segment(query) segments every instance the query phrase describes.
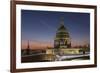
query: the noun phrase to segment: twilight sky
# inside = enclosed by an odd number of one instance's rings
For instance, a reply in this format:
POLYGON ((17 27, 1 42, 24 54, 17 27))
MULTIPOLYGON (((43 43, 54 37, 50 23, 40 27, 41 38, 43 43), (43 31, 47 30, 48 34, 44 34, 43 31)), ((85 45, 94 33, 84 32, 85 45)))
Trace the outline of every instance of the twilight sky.
POLYGON ((27 10, 21 10, 21 30, 22 44, 22 48, 26 48, 28 39, 30 42, 30 47, 34 49, 39 48, 46 48, 47 46, 51 46, 53 47, 54 40, 56 33, 57 29, 60 25, 60 21, 61 17, 64 17, 64 24, 67 29, 68 29, 69 33, 70 33, 72 46, 81 45, 83 45, 87 43, 90 43, 90 14, 88 13, 84 13, 68 12, 59 12, 47 11, 43 11, 27 10))

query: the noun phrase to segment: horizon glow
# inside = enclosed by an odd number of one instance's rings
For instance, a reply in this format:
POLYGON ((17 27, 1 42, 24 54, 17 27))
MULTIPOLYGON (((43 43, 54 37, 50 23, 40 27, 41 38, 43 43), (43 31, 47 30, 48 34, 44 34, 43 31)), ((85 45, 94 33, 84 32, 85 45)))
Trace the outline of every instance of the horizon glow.
POLYGON ((56 35, 56 32, 60 24, 60 18, 63 17, 64 17, 64 26, 67 28, 71 38, 71 42, 72 46, 82 45, 86 44, 90 44, 90 14, 88 13, 71 12, 64 12, 44 11, 28 10, 21 10, 21 35, 22 45, 22 49, 25 48, 27 48, 27 42, 30 41, 30 45, 32 49, 44 48, 49 47, 53 47, 55 35, 56 35))

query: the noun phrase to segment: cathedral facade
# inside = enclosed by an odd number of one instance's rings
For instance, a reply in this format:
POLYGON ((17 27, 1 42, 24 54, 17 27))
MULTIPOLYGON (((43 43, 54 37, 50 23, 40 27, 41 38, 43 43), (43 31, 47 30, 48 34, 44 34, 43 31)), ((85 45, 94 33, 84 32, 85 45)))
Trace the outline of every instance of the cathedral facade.
MULTIPOLYGON (((79 48, 72 48, 71 45, 71 38, 70 34, 68 30, 64 25, 64 21, 63 17, 60 21, 60 25, 56 32, 56 34, 54 40, 54 48, 50 49, 47 49, 46 52, 47 55, 51 55, 51 58, 50 59, 55 60, 56 60, 56 56, 59 55, 59 56, 70 55, 79 54, 81 49, 79 48)), ((48 59, 50 58, 46 57, 46 59, 48 59)))

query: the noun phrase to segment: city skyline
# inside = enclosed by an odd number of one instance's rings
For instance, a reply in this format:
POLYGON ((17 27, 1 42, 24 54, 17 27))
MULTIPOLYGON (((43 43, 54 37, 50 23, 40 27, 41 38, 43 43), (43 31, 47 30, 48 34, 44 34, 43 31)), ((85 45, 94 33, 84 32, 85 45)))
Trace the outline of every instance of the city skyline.
POLYGON ((68 30, 69 34, 71 38, 71 40, 72 46, 79 45, 83 45, 87 43, 90 44, 90 15, 89 13, 85 13, 69 12, 61 12, 47 11, 43 11, 27 10, 21 10, 21 34, 22 44, 22 48, 28 47, 27 46, 27 41, 30 41, 31 48, 35 48, 34 49, 38 47, 38 48, 42 47, 40 48, 45 48, 49 46, 52 46, 52 48, 54 44, 54 40, 56 33, 57 30, 60 25, 60 20, 61 22, 60 18, 63 17, 64 17, 64 25, 68 30))

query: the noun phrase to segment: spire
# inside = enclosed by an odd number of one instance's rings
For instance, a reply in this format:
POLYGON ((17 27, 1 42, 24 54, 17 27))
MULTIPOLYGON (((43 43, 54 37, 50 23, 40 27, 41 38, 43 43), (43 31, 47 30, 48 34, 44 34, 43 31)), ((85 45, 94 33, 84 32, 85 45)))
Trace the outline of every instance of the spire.
POLYGON ((29 44, 29 40, 28 42, 27 49, 31 48, 30 47, 29 44))
POLYGON ((60 31, 66 31, 66 27, 64 25, 64 17, 61 17, 60 20, 60 25, 58 29, 58 33, 60 31))
POLYGON ((30 49, 29 42, 28 40, 27 49, 27 55, 31 54, 30 53, 30 49))
POLYGON ((60 20, 60 24, 63 25, 64 25, 64 17, 61 17, 60 20))

